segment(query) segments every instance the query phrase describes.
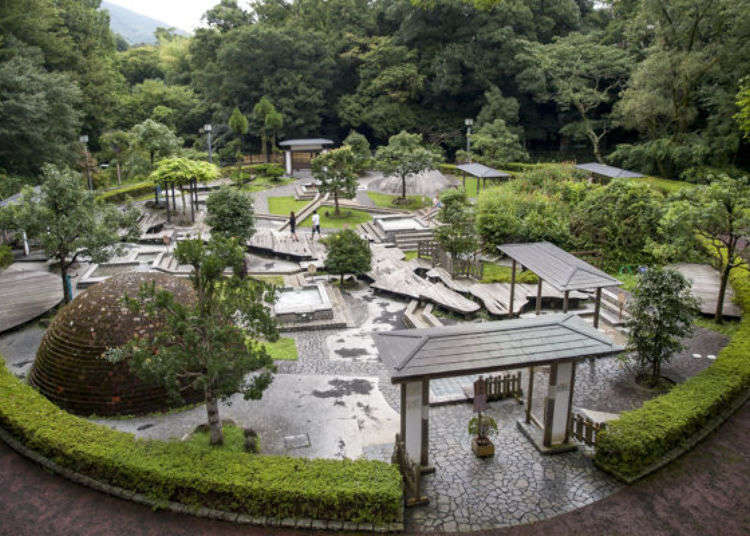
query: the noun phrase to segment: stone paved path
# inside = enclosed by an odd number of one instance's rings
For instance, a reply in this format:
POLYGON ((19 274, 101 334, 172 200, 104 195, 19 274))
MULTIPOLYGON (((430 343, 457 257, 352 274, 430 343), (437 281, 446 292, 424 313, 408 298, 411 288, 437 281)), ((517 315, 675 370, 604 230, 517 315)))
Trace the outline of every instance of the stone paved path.
MULTIPOLYGON (((746 404, 713 435, 690 452, 663 470, 602 500, 575 511, 538 523, 483 532, 476 535, 509 536, 531 536, 621 535, 742 536, 750 532, 750 404, 746 404)), ((310 535, 314 532, 287 531, 233 525, 173 513, 159 512, 93 491, 48 473, 0 443, 0 536, 61 536, 68 535, 147 536, 175 535, 310 535)))

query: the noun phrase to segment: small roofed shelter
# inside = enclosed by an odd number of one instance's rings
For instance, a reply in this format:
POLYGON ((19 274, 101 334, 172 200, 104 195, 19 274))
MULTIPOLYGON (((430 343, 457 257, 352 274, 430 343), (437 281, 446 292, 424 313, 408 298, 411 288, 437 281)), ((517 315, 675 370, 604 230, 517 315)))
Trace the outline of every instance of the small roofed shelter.
MULTIPOLYGON (((19 192, 0 201, 0 209, 19 204, 23 201, 23 192, 19 192)), ((25 231, 21 231, 22 240, 23 242, 24 254, 27 258, 30 254, 30 250, 28 238, 25 231)), ((33 196, 37 200, 41 193, 41 186, 33 186, 33 196)), ((0 244, 9 240, 9 234, 7 229, 0 229, 2 232, 2 240, 0 244)))
POLYGON ((486 181, 489 179, 508 179, 512 175, 479 163, 468 163, 466 164, 457 165, 456 168, 462 171, 462 183, 464 190, 466 186, 466 176, 467 174, 477 178, 477 195, 482 188, 486 188, 486 181))
POLYGON ((321 138, 312 138, 308 139, 294 139, 284 140, 278 143, 285 150, 285 171, 287 175, 292 175, 295 168, 294 153, 309 153, 311 158, 320 153, 326 150, 326 148, 334 143, 333 140, 321 138))
POLYGON ((529 367, 525 416, 517 425, 543 454, 575 449, 569 441, 571 434, 570 418, 575 379, 576 362, 583 359, 605 357, 622 352, 623 348, 573 314, 557 314, 540 317, 420 329, 408 329, 379 333, 375 336, 381 359, 392 367, 391 382, 401 386, 401 436, 410 458, 421 465, 423 470, 429 470, 428 446, 429 440, 429 382, 434 379, 490 373, 529 367), (532 413, 534 367, 550 366, 549 386, 544 405, 544 416, 540 422, 532 413))
POLYGON ((599 163, 586 163, 576 165, 575 168, 589 172, 593 178, 601 182, 607 182, 612 179, 619 178, 642 178, 644 175, 631 171, 599 163))
POLYGON ((542 283, 545 282, 563 294, 563 312, 568 313, 569 295, 570 291, 596 290, 593 326, 598 329, 601 304, 601 288, 622 285, 620 281, 585 261, 547 241, 531 243, 509 244, 502 245, 497 248, 512 260, 509 305, 509 314, 514 315, 514 302, 517 265, 536 274, 539 280, 537 289, 536 306, 536 315, 541 314, 542 283))

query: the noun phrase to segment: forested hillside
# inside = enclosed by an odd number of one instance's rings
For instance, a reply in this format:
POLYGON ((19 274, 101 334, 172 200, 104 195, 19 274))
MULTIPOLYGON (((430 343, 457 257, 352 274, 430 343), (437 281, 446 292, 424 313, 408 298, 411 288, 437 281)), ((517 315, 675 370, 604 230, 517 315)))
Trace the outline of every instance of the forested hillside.
POLYGON ((339 142, 353 129, 364 134, 374 147, 401 130, 419 133, 451 158, 465 145, 464 119, 473 118, 478 150, 505 160, 597 159, 669 178, 692 173, 700 166, 748 168, 748 145, 741 128, 742 77, 750 72, 750 0, 559 0, 552 2, 531 0, 425 0, 257 0, 250 11, 239 8, 236 0, 223 0, 204 15, 205 26, 189 38, 161 30, 157 44, 118 51, 107 12, 99 10, 100 0, 9 0, 0 4, 0 162, 6 186, 19 176, 32 180, 46 161, 81 166, 80 134, 89 135, 89 147, 99 161, 128 160, 126 173, 132 177, 145 167, 144 141, 132 136, 164 127, 180 147, 205 151, 204 123, 213 124, 214 147, 223 161, 232 161, 238 153, 259 152, 261 137, 327 136, 339 142), (235 108, 250 121, 246 132, 232 130, 228 122, 235 108))
MULTIPOLYGON (((121 6, 106 1, 101 3, 101 9, 108 11, 110 18, 110 27, 113 32, 123 37, 129 45, 144 44, 155 44, 158 42, 154 32, 159 28, 168 28, 170 25, 164 22, 139 14, 121 6)), ((181 30, 176 30, 179 35, 187 35, 187 33, 181 30)))

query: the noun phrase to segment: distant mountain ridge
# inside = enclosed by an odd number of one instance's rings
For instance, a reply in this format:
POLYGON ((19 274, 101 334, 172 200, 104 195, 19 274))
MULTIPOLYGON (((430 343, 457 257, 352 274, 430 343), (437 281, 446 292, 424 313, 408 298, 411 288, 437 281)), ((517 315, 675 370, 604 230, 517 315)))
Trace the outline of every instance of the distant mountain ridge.
MULTIPOLYGON (((103 1, 101 5, 101 9, 109 11, 110 17, 110 27, 112 31, 123 36, 128 43, 132 45, 139 44, 156 44, 156 39, 154 33, 158 27, 170 28, 170 24, 142 15, 123 7, 109 2, 103 1)), ((177 34, 182 35, 190 35, 181 29, 177 29, 177 34)))

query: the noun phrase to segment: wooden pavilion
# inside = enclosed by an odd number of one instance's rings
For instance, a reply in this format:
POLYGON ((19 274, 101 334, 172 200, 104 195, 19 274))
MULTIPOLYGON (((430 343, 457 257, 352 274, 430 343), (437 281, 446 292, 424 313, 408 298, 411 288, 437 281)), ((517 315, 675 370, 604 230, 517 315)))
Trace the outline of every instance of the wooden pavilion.
POLYGON ((316 155, 326 150, 326 148, 334 143, 331 139, 312 138, 310 139, 290 139, 279 142, 279 146, 284 148, 285 154, 284 162, 286 174, 290 176, 293 174, 295 167, 294 153, 309 153, 311 158, 316 155))
POLYGON ((585 171, 590 173, 591 178, 599 182, 607 182, 616 178, 640 178, 644 177, 642 174, 616 167, 598 163, 585 163, 576 165, 575 168, 585 171))
POLYGON ((401 386, 401 437, 410 458, 419 463, 423 471, 430 470, 428 453, 429 431, 429 382, 433 379, 489 373, 529 367, 525 418, 518 422, 519 427, 541 452, 548 454, 576 448, 569 440, 571 436, 571 410, 574 388, 576 362, 584 359, 611 356, 625 350, 575 315, 571 313, 549 315, 542 317, 420 329, 398 330, 376 334, 376 342, 384 362, 392 366, 391 382, 401 386), (532 413, 534 367, 550 365, 549 386, 545 401, 543 419, 540 423, 532 413))
POLYGON ((539 278, 536 301, 536 315, 541 314, 542 281, 546 282, 563 294, 563 312, 568 313, 570 291, 596 290, 595 298, 594 327, 598 329, 601 305, 601 289, 605 287, 618 286, 623 283, 588 263, 548 242, 536 242, 534 243, 510 244, 499 245, 497 249, 512 259, 509 311, 512 316, 514 309, 516 271, 518 265, 536 274, 539 278))
POLYGON ((496 179, 507 179, 512 176, 509 174, 489 167, 479 163, 468 163, 466 164, 457 165, 456 168, 462 171, 462 183, 464 190, 466 186, 466 176, 467 174, 477 178, 477 195, 479 194, 480 190, 486 188, 486 181, 496 179))

